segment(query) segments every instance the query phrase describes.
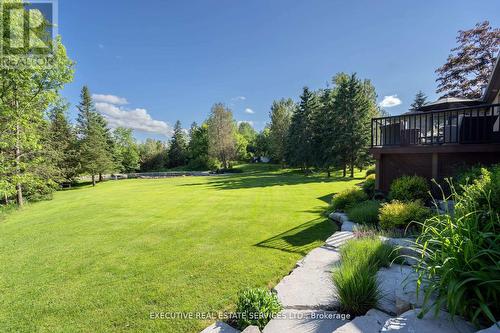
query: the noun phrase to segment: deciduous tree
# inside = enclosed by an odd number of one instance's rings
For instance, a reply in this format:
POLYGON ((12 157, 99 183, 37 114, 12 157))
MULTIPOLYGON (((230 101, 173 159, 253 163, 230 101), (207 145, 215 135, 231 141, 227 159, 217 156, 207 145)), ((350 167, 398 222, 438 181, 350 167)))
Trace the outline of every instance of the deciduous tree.
POLYGON ((281 99, 273 102, 269 116, 270 116, 269 136, 270 140, 270 153, 273 160, 283 165, 285 161, 287 143, 292 115, 296 107, 296 106, 292 99, 281 99))
MULTIPOLYGON (((14 185, 18 205, 23 205, 23 190, 37 183, 47 181, 39 178, 35 171, 44 161, 41 155, 41 130, 44 124, 44 113, 50 104, 57 98, 59 90, 67 83, 71 81, 73 76, 73 64, 66 54, 66 51, 59 37, 54 40, 43 38, 53 51, 47 62, 32 62, 28 61, 37 51, 27 42, 24 47, 17 48, 17 54, 3 55, 4 64, 20 64, 0 67, 0 153, 1 171, 5 177, 2 182, 9 182, 8 186, 2 186, 4 193, 9 193, 14 185)), ((24 15, 31 15, 31 19, 37 19, 42 23, 38 30, 43 31, 47 28, 48 23, 40 12, 34 12, 26 13, 22 11, 11 11, 10 22, 0 21, 5 30, 2 36, 2 45, 16 44, 17 39, 24 37, 24 15), (8 25, 8 34, 6 29, 8 25)), ((11 1, 12 3, 21 1, 11 1)))
POLYGON ((229 168, 231 162, 236 158, 236 149, 235 120, 234 122, 232 111, 223 104, 217 103, 212 107, 210 116, 207 121, 208 127, 209 151, 210 156, 214 157, 222 164, 223 168, 229 168))
POLYGON ((495 63, 500 47, 500 29, 491 27, 489 21, 485 21, 477 24, 474 28, 465 31, 460 30, 456 39, 458 45, 452 49, 445 64, 436 70, 438 76, 437 80, 438 86, 436 92, 442 94, 443 97, 453 97, 480 98, 482 94, 482 90, 486 87, 495 63))
POLYGON ((139 149, 137 144, 133 136, 132 129, 128 129, 121 127, 119 127, 114 130, 113 134, 115 145, 115 150, 117 157, 115 160, 119 162, 118 167, 118 171, 127 173, 136 172, 140 167, 140 162, 139 149))

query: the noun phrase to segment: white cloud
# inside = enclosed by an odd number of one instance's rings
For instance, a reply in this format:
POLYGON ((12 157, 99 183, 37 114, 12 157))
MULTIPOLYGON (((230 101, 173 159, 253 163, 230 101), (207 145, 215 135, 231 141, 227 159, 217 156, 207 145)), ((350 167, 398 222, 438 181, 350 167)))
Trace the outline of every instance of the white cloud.
POLYGON ((242 101, 246 100, 246 97, 244 96, 236 96, 238 97, 234 97, 230 100, 235 101, 242 101))
POLYGON ((98 112, 99 112, 107 119, 108 123, 111 128, 123 127, 145 132, 163 135, 167 137, 171 136, 173 131, 170 125, 164 121, 154 120, 148 113, 146 109, 138 108, 127 110, 113 104, 104 102, 97 102, 95 105, 98 112))
POLYGON ((92 97, 95 103, 104 103, 118 105, 124 105, 128 104, 128 102, 126 98, 121 97, 113 95, 95 94, 93 94, 92 97))
POLYGON ((400 105, 403 102, 396 96, 398 95, 392 95, 388 96, 384 96, 383 100, 379 104, 381 107, 388 108, 400 105))
POLYGON ((248 108, 247 107, 244 111, 245 113, 250 114, 254 114, 255 113, 252 109, 248 108))

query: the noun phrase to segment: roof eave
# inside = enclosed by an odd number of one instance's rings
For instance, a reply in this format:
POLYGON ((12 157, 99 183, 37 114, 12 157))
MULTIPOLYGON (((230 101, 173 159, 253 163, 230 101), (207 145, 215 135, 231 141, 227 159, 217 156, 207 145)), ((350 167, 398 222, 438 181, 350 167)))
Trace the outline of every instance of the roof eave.
POLYGON ((499 91, 500 87, 500 51, 497 57, 495 66, 491 75, 487 86, 483 94, 482 99, 485 103, 489 104, 493 102, 499 91))

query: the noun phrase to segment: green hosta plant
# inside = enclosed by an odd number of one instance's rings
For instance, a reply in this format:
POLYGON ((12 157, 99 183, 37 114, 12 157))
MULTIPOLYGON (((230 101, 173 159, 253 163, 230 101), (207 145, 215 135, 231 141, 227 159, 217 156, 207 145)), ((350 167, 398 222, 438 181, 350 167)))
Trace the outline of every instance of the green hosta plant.
POLYGON ((278 314, 282 307, 277 297, 277 295, 264 288, 248 288, 239 292, 237 304, 237 313, 239 317, 238 322, 238 327, 242 330, 251 325, 255 325, 262 329, 271 320, 274 315, 278 314))

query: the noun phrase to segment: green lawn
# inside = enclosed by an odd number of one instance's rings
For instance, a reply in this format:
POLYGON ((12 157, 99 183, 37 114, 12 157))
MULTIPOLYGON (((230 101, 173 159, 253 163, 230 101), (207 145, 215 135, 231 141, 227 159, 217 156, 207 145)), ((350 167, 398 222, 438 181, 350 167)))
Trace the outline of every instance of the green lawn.
POLYGON ((198 332, 210 322, 199 320, 151 320, 150 312, 233 310, 237 290, 247 286, 272 286, 291 270, 298 259, 313 248, 320 245, 334 231, 331 223, 321 216, 331 195, 360 181, 316 176, 307 177, 291 172, 276 172, 270 167, 247 167, 246 173, 229 176, 114 181, 100 184, 95 188, 85 187, 56 193, 53 200, 34 204, 0 217, 0 332, 198 332))

